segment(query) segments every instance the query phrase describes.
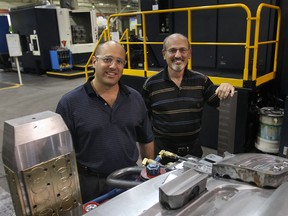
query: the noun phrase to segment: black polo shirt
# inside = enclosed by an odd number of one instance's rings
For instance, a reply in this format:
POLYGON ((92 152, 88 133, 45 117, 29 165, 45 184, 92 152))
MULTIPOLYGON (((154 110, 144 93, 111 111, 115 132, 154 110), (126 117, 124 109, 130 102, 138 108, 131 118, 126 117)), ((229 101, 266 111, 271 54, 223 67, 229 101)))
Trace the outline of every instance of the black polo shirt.
POLYGON ((131 166, 135 166, 139 156, 139 152, 136 144, 136 140, 140 143, 150 143, 153 139, 153 135, 150 122, 145 104, 141 95, 135 90, 119 82, 120 90, 116 100, 112 108, 98 95, 96 95, 90 83, 93 78, 92 76, 84 85, 80 86, 63 96, 59 102, 56 112, 62 116, 71 133, 76 154, 77 161, 83 165, 87 166, 100 173, 109 173, 122 168, 131 166))

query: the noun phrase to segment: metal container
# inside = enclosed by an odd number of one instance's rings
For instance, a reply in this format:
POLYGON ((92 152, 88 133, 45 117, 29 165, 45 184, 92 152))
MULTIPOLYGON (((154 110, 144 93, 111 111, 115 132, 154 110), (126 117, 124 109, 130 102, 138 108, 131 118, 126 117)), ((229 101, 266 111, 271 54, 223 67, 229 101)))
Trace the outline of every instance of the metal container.
POLYGON ((14 119, 10 120, 4 122, 3 148, 2 155, 5 170, 16 215, 82 215, 82 206, 75 154, 73 148, 71 136, 68 129, 60 115, 50 111, 43 112, 14 119))
POLYGON ((284 110, 280 108, 270 107, 264 107, 260 109, 259 118, 259 129, 256 142, 255 145, 256 148, 263 152, 271 153, 276 154, 279 152, 279 145, 282 126, 283 122, 284 110))

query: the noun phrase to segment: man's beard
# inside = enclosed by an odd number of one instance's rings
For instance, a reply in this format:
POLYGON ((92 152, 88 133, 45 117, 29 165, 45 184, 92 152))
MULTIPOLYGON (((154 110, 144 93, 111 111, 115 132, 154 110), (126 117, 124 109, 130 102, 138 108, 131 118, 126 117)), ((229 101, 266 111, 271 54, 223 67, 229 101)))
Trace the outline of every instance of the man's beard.
POLYGON ((172 70, 176 72, 180 72, 184 70, 185 67, 184 62, 182 59, 178 58, 179 59, 174 59, 171 66, 172 70), (181 64, 179 64, 181 65, 174 63, 178 61, 181 61, 181 64))

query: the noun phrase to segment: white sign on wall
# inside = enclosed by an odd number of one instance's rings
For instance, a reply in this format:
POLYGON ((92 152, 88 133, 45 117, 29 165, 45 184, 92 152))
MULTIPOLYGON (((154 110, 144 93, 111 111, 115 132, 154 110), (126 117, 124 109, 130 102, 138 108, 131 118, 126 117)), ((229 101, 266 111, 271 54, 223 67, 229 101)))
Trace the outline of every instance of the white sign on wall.
POLYGON ((120 37, 119 32, 111 32, 110 35, 111 35, 111 39, 114 41, 120 42, 118 41, 120 41, 120 37))
POLYGON ((17 69, 18 73, 19 80, 19 84, 22 85, 22 79, 20 69, 18 58, 18 56, 22 56, 22 52, 21 48, 20 39, 18 34, 6 34, 6 38, 8 47, 8 49, 10 57, 14 57, 15 59, 17 69))
POLYGON ((18 34, 6 34, 6 38, 8 47, 9 54, 11 58, 12 57, 22 56, 22 52, 21 48, 20 39, 18 34))

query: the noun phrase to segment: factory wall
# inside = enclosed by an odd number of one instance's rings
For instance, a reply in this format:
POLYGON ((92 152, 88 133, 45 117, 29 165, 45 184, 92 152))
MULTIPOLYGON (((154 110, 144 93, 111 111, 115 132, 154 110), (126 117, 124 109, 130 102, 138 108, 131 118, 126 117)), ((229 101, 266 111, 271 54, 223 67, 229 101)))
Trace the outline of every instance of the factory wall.
MULTIPOLYGON (((246 12, 241 8, 234 9, 204 10, 192 12, 192 38, 193 42, 241 42, 245 41, 246 31, 246 12)), ((244 51, 243 47, 219 46, 201 46, 193 45, 192 50, 193 68, 209 68, 214 69, 211 71, 224 70, 235 71, 235 73, 241 73, 244 63, 244 51)), ((163 41, 165 37, 172 33, 176 32, 188 35, 187 28, 188 24, 187 12, 178 12, 176 13, 164 13, 147 16, 146 20, 147 26, 147 35, 149 39, 156 41, 163 41)), ((159 9, 180 8, 198 6, 202 6, 237 3, 239 1, 207 0, 196 1, 176 0, 158 0, 159 9)), ((261 27, 260 40, 266 40, 272 36, 275 32, 275 15, 273 11, 263 10, 263 18, 261 27)), ((268 46, 262 46, 259 51, 258 71, 264 73, 271 70, 273 60, 269 54, 272 48, 268 46)), ((276 0, 268 0, 264 1, 259 0, 251 1, 248 0, 239 2, 248 6, 253 16, 255 16, 258 5, 261 3, 277 4, 276 0)), ((151 10, 152 5, 156 2, 152 0, 141 0, 141 11, 151 10)), ((159 55, 158 60, 161 66, 165 66, 165 62, 159 55)), ((161 53, 161 46, 153 48, 155 53, 161 53)), ((252 42, 255 36, 252 33, 251 40, 252 42)), ((251 26, 253 32, 255 24, 251 26)), ((252 59, 254 55, 250 55, 252 59)))
POLYGON ((10 64, 9 57, 8 48, 6 40, 6 34, 9 33, 9 27, 8 20, 7 16, 3 15, 4 16, 0 15, 0 68, 4 68, 3 69, 11 67, 11 62, 10 64))

